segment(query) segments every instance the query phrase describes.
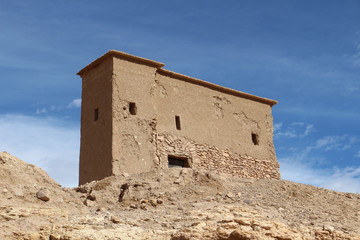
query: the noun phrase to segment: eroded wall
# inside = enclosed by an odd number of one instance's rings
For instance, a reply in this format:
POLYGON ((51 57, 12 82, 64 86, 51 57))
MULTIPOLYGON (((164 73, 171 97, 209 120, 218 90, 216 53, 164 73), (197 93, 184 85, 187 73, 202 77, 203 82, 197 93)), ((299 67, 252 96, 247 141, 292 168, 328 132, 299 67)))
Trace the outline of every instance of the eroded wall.
POLYGON ((152 64, 145 64, 132 59, 111 56, 83 75, 83 91, 80 175, 80 183, 103 178, 110 175, 117 175, 124 172, 131 173, 145 172, 168 167, 168 156, 179 157, 187 160, 190 167, 203 169, 230 174, 234 176, 256 178, 280 178, 273 142, 273 121, 270 105, 219 91, 172 76, 152 64), (99 108, 99 121, 93 121, 93 112, 95 108, 99 108), (131 106, 136 108, 131 110, 131 106))
POLYGON ((188 158, 193 168, 202 168, 244 177, 265 178, 279 178, 279 166, 275 155, 273 141, 273 127, 271 109, 269 105, 227 94, 199 85, 194 84, 159 73, 155 67, 139 64, 121 59, 114 58, 114 73, 113 112, 114 118, 113 149, 113 170, 115 174, 123 172, 142 172, 160 168, 167 168, 169 155, 188 158), (137 115, 132 115, 129 110, 129 102, 136 103, 137 115), (177 115, 180 120, 180 130, 177 129, 175 118, 177 115), (252 134, 256 135, 258 139, 258 146, 253 143, 252 134))
POLYGON ((227 94, 204 87, 166 76, 157 73, 154 86, 160 86, 162 90, 151 96, 154 106, 156 106, 157 131, 161 134, 169 134, 187 137, 197 143, 206 144, 228 150, 232 152, 252 156, 257 159, 273 159, 276 161, 273 142, 273 130, 271 108, 269 105, 227 94), (177 130, 175 124, 175 116, 179 116, 181 121, 181 130, 177 130), (252 139, 252 133, 258 135, 259 145, 254 145, 252 139))
POLYGON ((278 162, 271 159, 257 159, 246 154, 241 154, 232 152, 226 149, 221 149, 217 147, 206 144, 200 144, 186 138, 167 134, 157 136, 158 146, 157 152, 161 163, 161 168, 167 168, 167 158, 169 155, 173 156, 177 156, 188 159, 190 168, 210 170, 215 173, 222 173, 245 178, 255 178, 262 179, 266 178, 270 179, 278 179, 280 178, 278 162))
POLYGON ((111 161, 112 157, 112 112, 111 108, 112 104, 112 78, 113 72, 112 63, 112 59, 109 58, 98 66, 92 69, 82 76, 82 98, 81 121, 80 167, 79 176, 79 183, 82 184, 94 180, 102 179, 112 174, 112 165, 111 161), (95 121, 95 109, 98 109, 98 119, 95 121))
POLYGON ((188 158, 192 168, 201 168, 243 177, 260 178, 280 178, 279 167, 274 150, 273 137, 273 122, 271 109, 269 105, 227 94, 164 75, 157 74, 151 89, 151 98, 156 109, 157 129, 157 152, 162 168, 166 168, 168 155, 188 158), (181 130, 176 129, 175 116, 180 116, 181 130), (257 146, 253 141, 252 134, 257 136, 257 146))
POLYGON ((136 173, 149 171, 156 168, 156 160, 154 135, 156 134, 156 118, 155 110, 150 98, 150 89, 157 69, 153 67, 128 61, 123 59, 114 58, 113 93, 112 99, 113 103, 112 109, 113 113, 113 173, 118 174, 122 172, 136 173), (129 110, 130 101, 134 103, 136 107, 136 115, 132 115, 129 110))

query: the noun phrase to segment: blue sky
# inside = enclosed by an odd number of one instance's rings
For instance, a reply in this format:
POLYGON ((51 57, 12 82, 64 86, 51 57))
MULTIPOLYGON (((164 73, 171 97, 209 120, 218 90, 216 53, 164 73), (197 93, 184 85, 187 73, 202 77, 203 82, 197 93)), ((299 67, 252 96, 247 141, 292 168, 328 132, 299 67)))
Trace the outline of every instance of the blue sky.
POLYGON ((167 69, 249 93, 278 100, 279 104, 273 107, 275 130, 274 140, 283 178, 290 180, 342 191, 360 192, 360 13, 360 1, 343 1, 325 0, 321 1, 271 0, 246 1, 242 0, 209 1, 94 1, 90 0, 68 1, 48 1, 0 0, 0 133, 0 151, 5 151, 46 169, 53 178, 65 186, 73 186, 77 184, 81 79, 74 74, 89 63, 109 50, 114 49, 165 63, 167 69))

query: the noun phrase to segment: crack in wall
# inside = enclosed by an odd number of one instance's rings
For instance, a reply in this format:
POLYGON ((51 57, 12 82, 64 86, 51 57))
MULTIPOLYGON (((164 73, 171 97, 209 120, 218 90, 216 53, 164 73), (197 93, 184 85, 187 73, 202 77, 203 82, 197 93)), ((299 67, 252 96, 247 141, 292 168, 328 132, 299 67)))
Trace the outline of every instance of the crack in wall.
POLYGON ((255 133, 259 133, 260 131, 260 127, 258 122, 253 119, 249 117, 242 111, 243 112, 237 113, 233 113, 233 115, 236 121, 241 124, 242 128, 247 129, 254 132, 255 133))
POLYGON ((168 94, 167 93, 166 87, 165 89, 164 85, 160 84, 160 82, 159 81, 155 79, 153 84, 150 89, 150 95, 153 96, 156 94, 161 97, 163 98, 167 98, 168 94))
POLYGON ((231 104, 231 102, 226 98, 225 97, 213 96, 213 103, 215 114, 217 117, 218 118, 223 118, 224 116, 224 106, 228 104, 231 104))

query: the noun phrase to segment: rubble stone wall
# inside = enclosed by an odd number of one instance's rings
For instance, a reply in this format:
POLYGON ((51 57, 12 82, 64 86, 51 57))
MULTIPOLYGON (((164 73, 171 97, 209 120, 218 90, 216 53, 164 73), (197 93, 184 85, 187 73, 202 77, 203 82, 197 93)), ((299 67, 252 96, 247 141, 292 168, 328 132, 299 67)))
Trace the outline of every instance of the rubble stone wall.
POLYGON ((279 169, 279 165, 277 161, 266 159, 255 159, 247 155, 244 155, 233 153, 226 149, 219 149, 218 147, 205 144, 198 144, 184 137, 180 137, 168 134, 157 136, 157 155, 159 159, 159 168, 167 168, 168 156, 175 156, 187 159, 191 168, 209 170, 215 173, 223 173, 234 176, 243 178, 272 179, 280 179, 279 169))

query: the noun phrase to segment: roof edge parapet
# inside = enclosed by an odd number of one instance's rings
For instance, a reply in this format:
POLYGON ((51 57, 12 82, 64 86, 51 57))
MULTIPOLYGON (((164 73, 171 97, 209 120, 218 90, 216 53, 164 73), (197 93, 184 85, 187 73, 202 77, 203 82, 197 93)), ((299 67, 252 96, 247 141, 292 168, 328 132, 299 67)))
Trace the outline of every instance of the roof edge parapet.
POLYGON ((85 67, 76 74, 78 75, 82 75, 91 69, 94 68, 107 58, 112 56, 150 66, 152 66, 158 69, 157 72, 160 74, 175 78, 181 80, 206 87, 215 90, 225 93, 240 97, 273 106, 278 103, 278 101, 261 97, 243 92, 236 90, 228 88, 202 80, 181 74, 168 70, 162 68, 166 64, 152 60, 136 56, 123 52, 115 50, 111 50, 85 67))
POLYGON ((161 74, 171 77, 175 78, 188 82, 206 87, 215 90, 225 93, 251 100, 267 104, 271 106, 272 106, 278 103, 278 101, 266 98, 261 97, 243 92, 229 88, 228 88, 215 84, 202 80, 174 72, 169 70, 163 69, 158 69, 158 73, 161 74))
POLYGON ((119 58, 124 59, 151 66, 158 68, 158 69, 161 68, 166 65, 165 64, 152 60, 140 57, 123 52, 115 50, 111 50, 106 53, 91 63, 86 66, 76 74, 82 76, 84 73, 97 66, 104 60, 109 57, 114 56, 119 58))

